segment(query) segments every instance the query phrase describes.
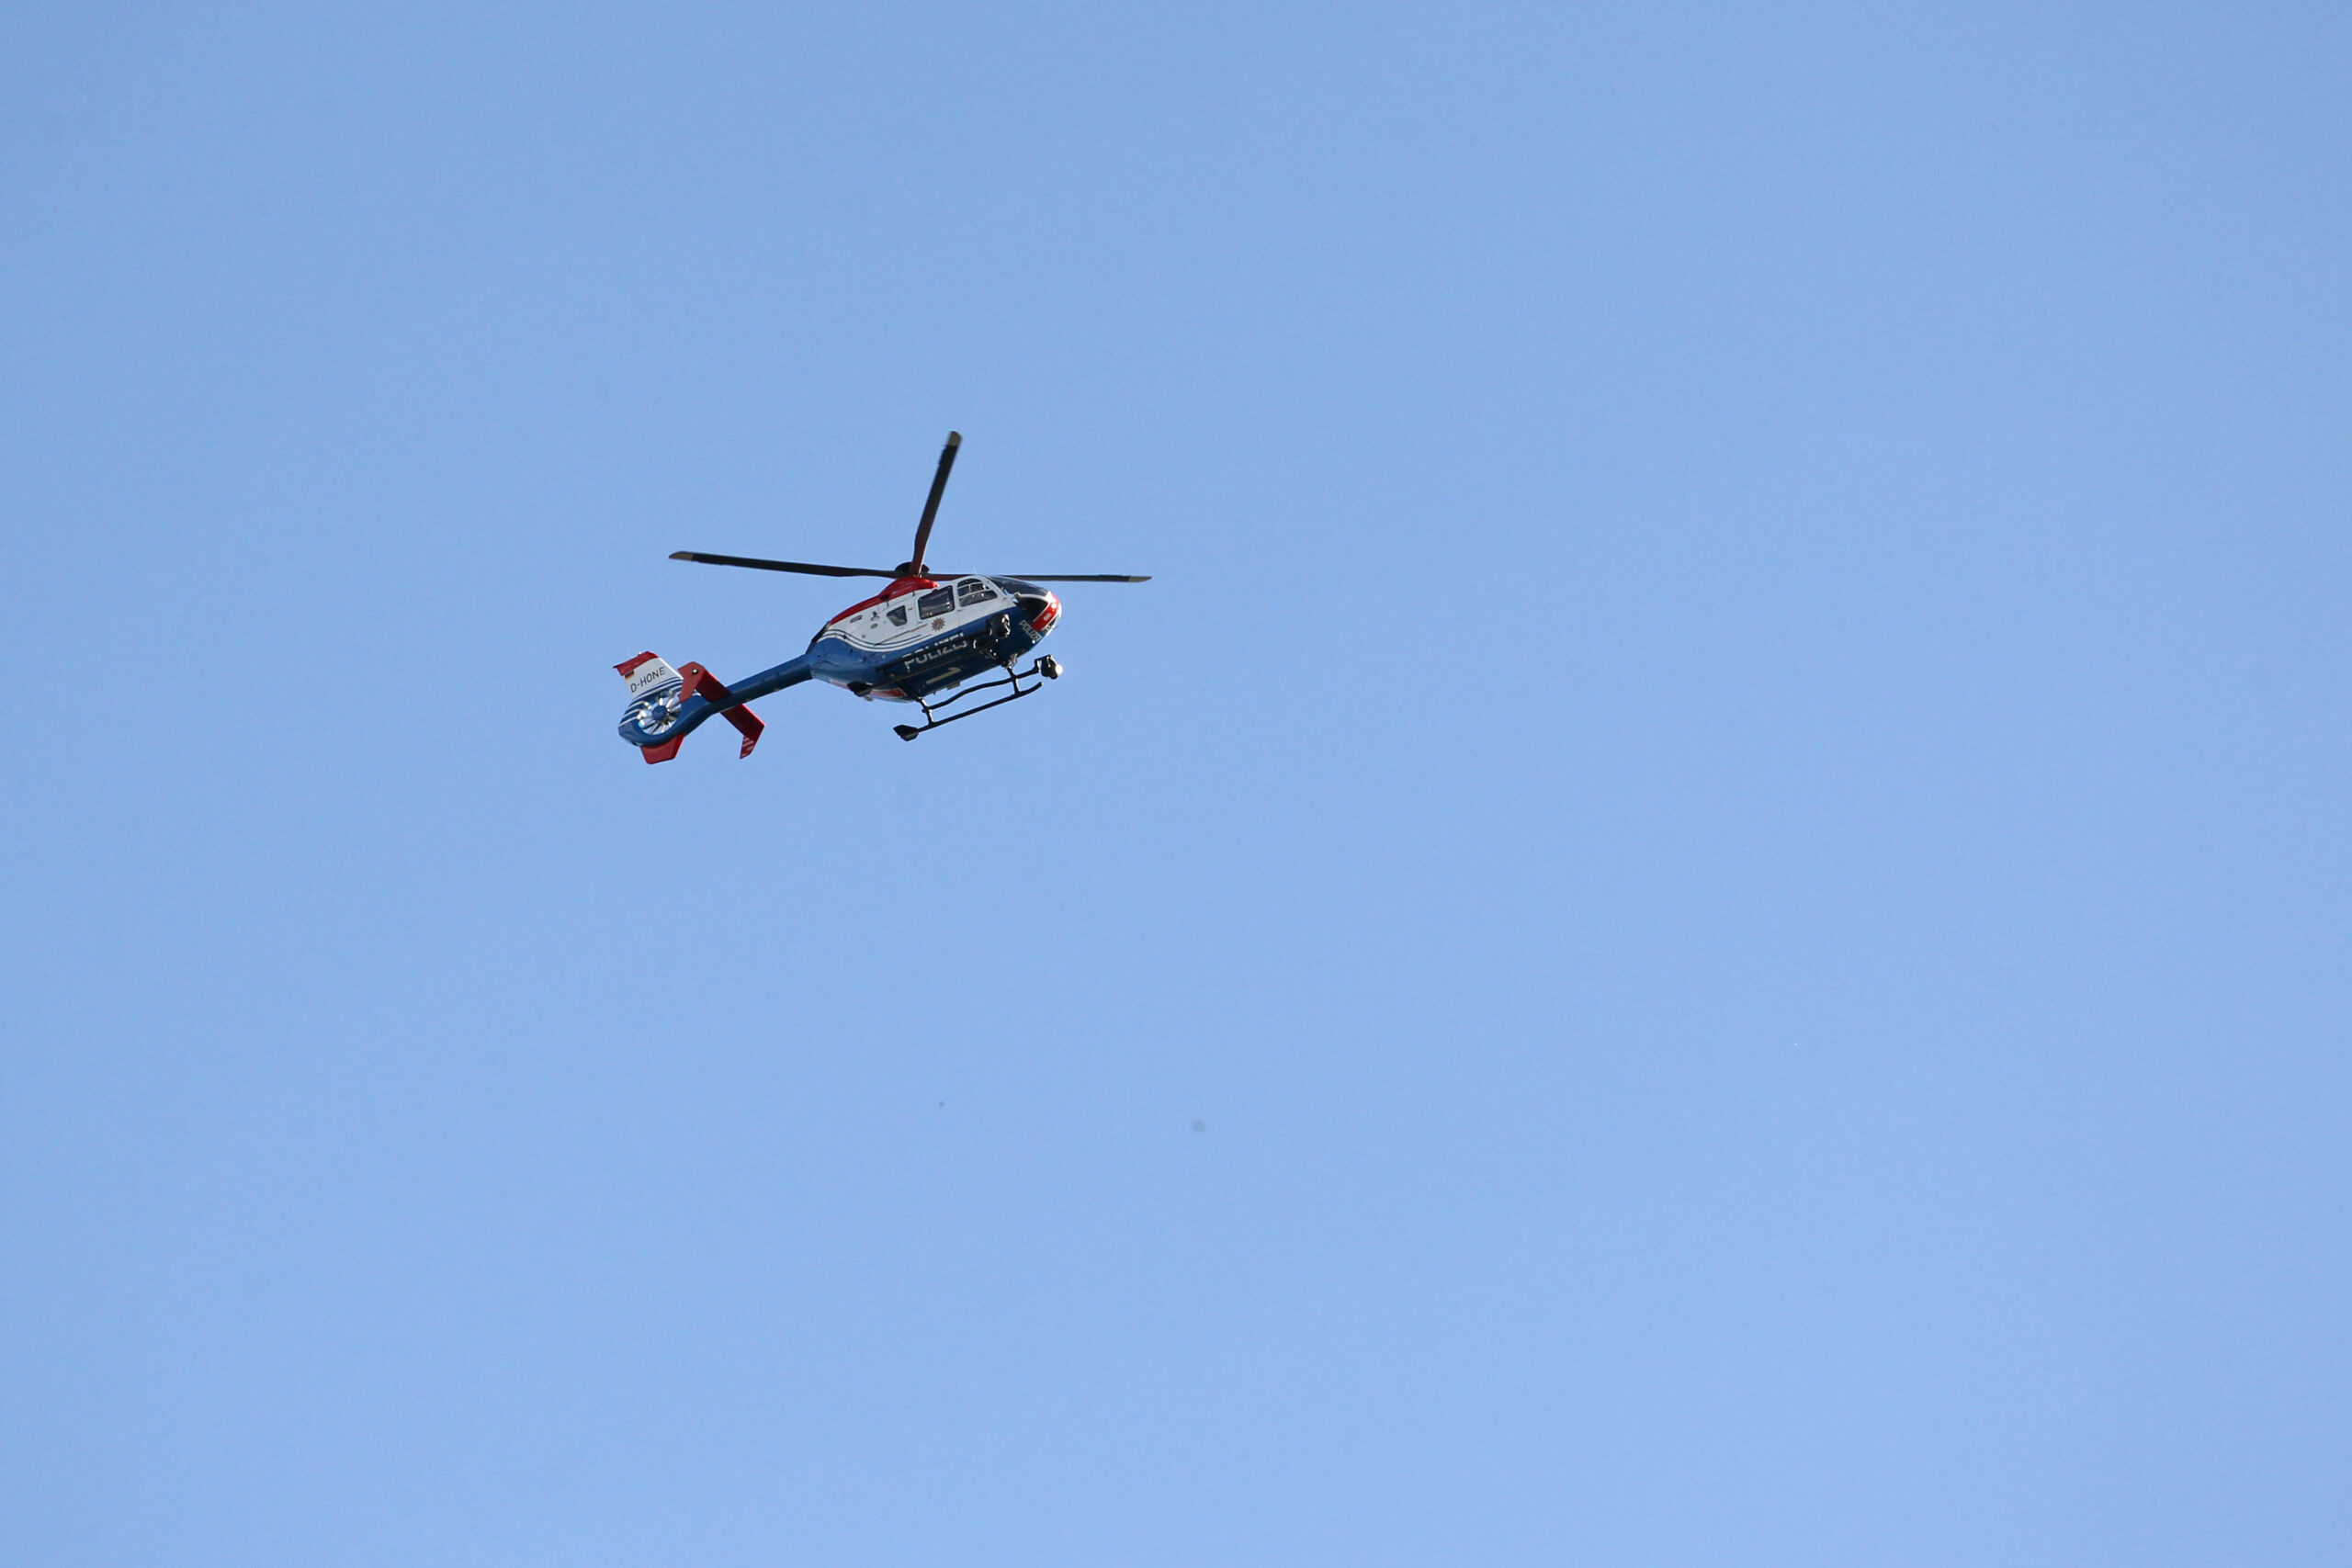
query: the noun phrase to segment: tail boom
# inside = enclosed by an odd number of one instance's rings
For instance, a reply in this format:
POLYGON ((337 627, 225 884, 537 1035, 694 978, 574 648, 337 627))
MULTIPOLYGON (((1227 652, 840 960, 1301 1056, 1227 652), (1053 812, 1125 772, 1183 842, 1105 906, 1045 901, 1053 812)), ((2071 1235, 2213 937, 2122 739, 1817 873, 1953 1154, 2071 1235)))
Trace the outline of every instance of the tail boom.
POLYGON ((615 666, 628 686, 631 702, 618 728, 622 739, 638 747, 648 764, 672 760, 689 733, 714 715, 722 715, 743 736, 739 757, 751 756, 765 726, 745 705, 751 700, 808 680, 812 674, 805 655, 763 671, 730 689, 697 662, 674 670, 650 650, 615 666))

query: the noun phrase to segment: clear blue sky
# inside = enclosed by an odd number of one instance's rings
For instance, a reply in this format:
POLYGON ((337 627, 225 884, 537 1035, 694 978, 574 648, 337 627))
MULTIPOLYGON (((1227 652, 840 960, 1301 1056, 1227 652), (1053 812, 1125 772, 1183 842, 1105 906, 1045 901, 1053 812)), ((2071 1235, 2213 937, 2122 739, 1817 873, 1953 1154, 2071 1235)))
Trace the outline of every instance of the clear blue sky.
POLYGON ((14 689, 0 975, 0 1559, 29 1564, 2319 1562, 2352 1557, 2352 998, 2346 596, 2352 586, 2352 23, 2328 6, 1374 7, 17 6, 0 19, 0 569, 14 689), (951 425, 967 434, 934 557, 960 570, 1153 572, 1146 588, 1073 588, 1051 648, 1071 674, 1038 700, 906 747, 884 712, 822 687, 772 697, 754 760, 716 728, 654 770, 617 740, 618 660, 647 648, 733 676, 794 654, 855 588, 669 563, 675 547, 889 564, 951 425))

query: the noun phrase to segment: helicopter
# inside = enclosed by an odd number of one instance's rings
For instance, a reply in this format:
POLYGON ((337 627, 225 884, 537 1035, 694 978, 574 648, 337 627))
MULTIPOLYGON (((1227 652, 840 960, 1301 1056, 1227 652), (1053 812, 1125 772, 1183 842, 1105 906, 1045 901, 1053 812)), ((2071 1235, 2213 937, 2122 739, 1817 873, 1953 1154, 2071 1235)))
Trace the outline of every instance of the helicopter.
POLYGON ((742 736, 739 757, 749 758, 765 728, 748 702, 813 679, 842 687, 861 699, 912 704, 922 708, 925 723, 893 726, 901 740, 912 741, 930 730, 1034 694, 1064 671, 1051 655, 1035 658, 1026 670, 1017 666, 1060 621, 1061 603, 1046 582, 1148 582, 1149 576, 1044 574, 982 575, 933 570, 926 562, 932 530, 963 437, 951 430, 942 451, 908 560, 886 570, 677 550, 671 559, 815 576, 886 579, 883 591, 837 614, 820 627, 803 654, 729 686, 695 661, 675 669, 650 650, 616 665, 630 697, 618 731, 651 764, 673 759, 686 736, 715 715, 726 718, 742 736), (951 715, 943 711, 964 699, 993 691, 1005 693, 951 715))

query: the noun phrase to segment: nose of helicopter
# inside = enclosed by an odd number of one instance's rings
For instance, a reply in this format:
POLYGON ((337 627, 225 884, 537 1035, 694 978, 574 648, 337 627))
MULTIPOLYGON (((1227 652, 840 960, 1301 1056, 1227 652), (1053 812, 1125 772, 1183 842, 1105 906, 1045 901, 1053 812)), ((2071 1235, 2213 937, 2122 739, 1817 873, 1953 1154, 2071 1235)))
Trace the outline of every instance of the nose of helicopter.
POLYGON ((1043 636, 1058 619, 1061 608, 1058 599, 1053 592, 1040 584, 1018 578, 1006 577, 994 580, 1000 589, 1015 598, 1020 616, 1028 622, 1035 635, 1043 636))

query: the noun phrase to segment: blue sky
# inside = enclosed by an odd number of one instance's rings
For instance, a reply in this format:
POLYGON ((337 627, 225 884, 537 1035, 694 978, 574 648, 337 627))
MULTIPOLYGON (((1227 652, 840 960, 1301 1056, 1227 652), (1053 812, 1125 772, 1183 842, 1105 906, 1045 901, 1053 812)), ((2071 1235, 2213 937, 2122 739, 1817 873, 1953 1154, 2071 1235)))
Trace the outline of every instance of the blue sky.
POLYGON ((28 1563, 2317 1562, 2352 1551, 2347 852, 2347 26, 2327 7, 14 7, 0 28, 0 571, 17 676, 0 1052, 0 1556, 28 1563), (779 694, 752 761, 718 730, 650 770, 617 739, 618 660, 647 648, 734 676, 781 660, 854 591, 668 562, 673 548, 886 564, 900 556, 945 430, 967 436, 933 553, 958 570, 1152 572, 1148 586, 1072 588, 1051 649, 1071 673, 1040 699, 904 747, 883 712, 821 687, 779 694))

